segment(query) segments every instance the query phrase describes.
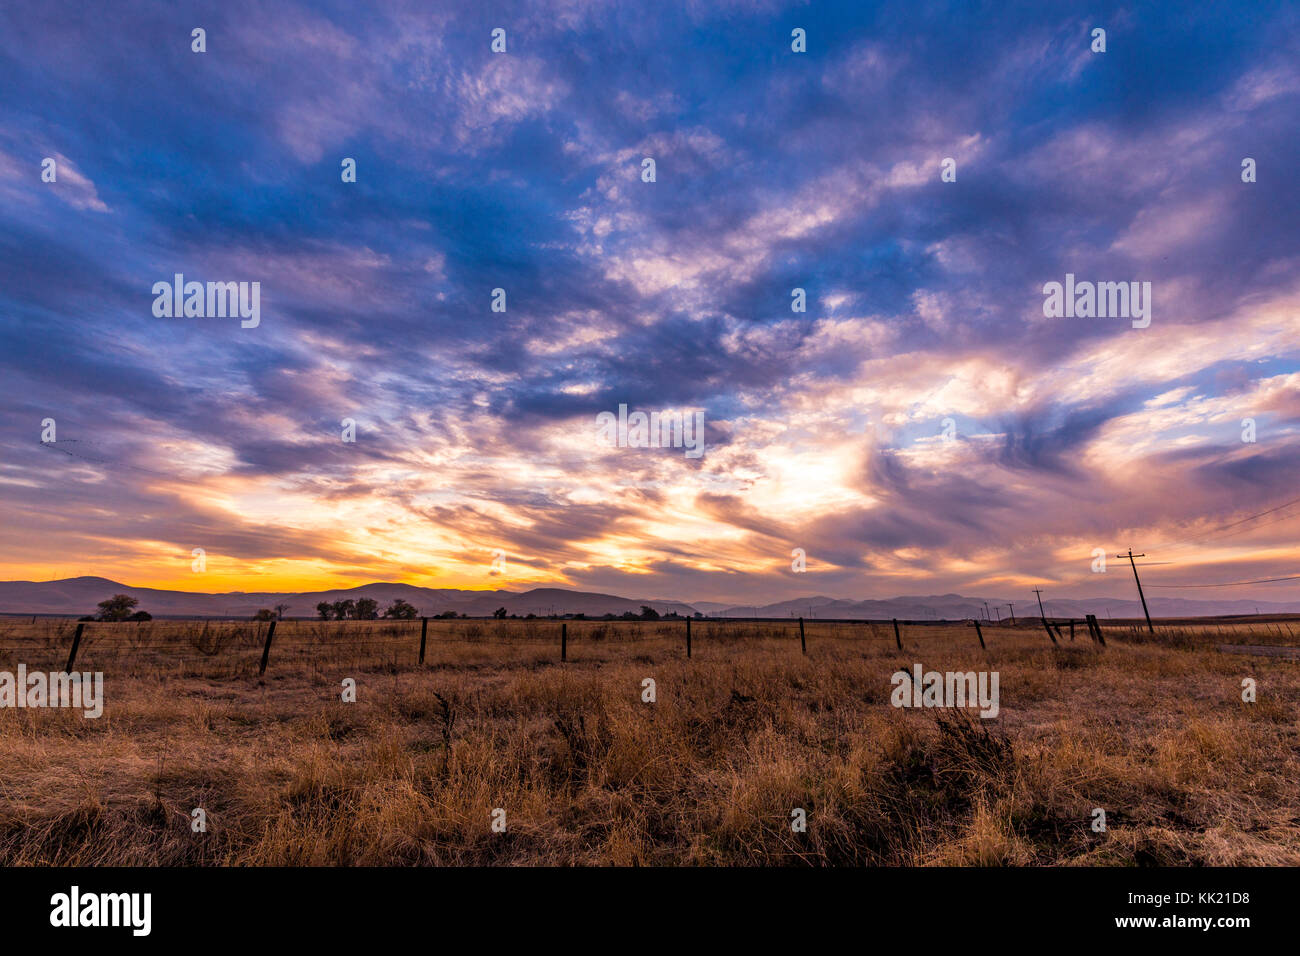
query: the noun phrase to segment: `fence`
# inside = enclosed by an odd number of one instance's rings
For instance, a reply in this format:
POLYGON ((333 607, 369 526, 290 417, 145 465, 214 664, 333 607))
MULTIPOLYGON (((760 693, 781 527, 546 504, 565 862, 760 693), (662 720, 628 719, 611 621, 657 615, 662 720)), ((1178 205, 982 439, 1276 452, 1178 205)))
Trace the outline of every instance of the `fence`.
MULTIPOLYGON (((97 663, 129 664, 133 670, 174 669, 196 674, 222 666, 233 676, 263 676, 283 666, 326 667, 364 660, 377 667, 438 666, 448 647, 524 650, 540 660, 569 661, 571 649, 630 647, 663 650, 692 660, 700 649, 762 640, 793 648, 795 639, 803 656, 818 645, 889 646, 903 652, 905 636, 911 643, 962 628, 972 629, 971 642, 987 650, 986 634, 1031 633, 1038 622, 1027 621, 1013 627, 978 621, 804 619, 798 618, 670 618, 654 620, 454 619, 419 619, 403 621, 274 621, 267 623, 157 620, 152 622, 90 623, 52 619, 0 629, 0 659, 53 670, 96 669, 97 663)), ((1104 647, 1100 625, 1089 615, 1087 635, 1104 647)), ((1043 622, 1054 645, 1064 637, 1060 624, 1043 622)), ((1075 621, 1067 621, 1070 641, 1075 637, 1075 621)))

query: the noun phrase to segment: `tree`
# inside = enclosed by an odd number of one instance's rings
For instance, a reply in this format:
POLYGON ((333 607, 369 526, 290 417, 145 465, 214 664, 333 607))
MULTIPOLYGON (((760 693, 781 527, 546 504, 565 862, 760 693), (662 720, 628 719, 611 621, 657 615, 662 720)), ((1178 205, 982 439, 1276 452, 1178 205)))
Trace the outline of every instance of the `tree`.
POLYGON ((136 622, 144 622, 152 620, 152 615, 148 612, 141 610, 130 615, 128 620, 136 622))
POLYGON ((319 615, 322 620, 329 620, 332 610, 332 605, 327 602, 321 602, 316 605, 316 609, 319 615))
POLYGON ((640 618, 644 620, 656 620, 660 618, 659 613, 649 606, 641 606, 640 618))
POLYGON ((355 612, 355 601, 351 599, 347 599, 334 602, 331 607, 335 620, 344 620, 353 616, 355 612))
POLYGON ((274 609, 277 613, 278 619, 283 620, 283 613, 291 607, 286 604, 282 603, 274 606, 274 609))
POLYGON ((394 601, 384 613, 385 618, 400 620, 414 620, 418 615, 418 609, 404 600, 399 598, 394 601))
POLYGON ((98 604, 100 621, 115 622, 127 620, 138 603, 137 599, 123 594, 119 594, 98 604))
POLYGON ((363 620, 372 620, 377 618, 378 614, 378 602, 372 598, 364 597, 356 600, 354 615, 356 619, 363 620))
POLYGON ((275 619, 276 615, 274 611, 266 608, 261 608, 253 616, 253 621, 266 622, 275 619))
POLYGON ((500 619, 504 619, 507 615, 507 611, 505 607, 501 607, 494 611, 493 614, 494 618, 500 619))

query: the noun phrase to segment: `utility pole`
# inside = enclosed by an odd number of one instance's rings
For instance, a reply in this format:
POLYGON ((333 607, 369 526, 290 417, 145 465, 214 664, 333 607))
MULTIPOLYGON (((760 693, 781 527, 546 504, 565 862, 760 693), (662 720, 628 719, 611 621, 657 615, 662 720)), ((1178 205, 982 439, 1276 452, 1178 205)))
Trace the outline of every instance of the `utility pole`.
POLYGON ((1145 554, 1134 555, 1129 547, 1127 555, 1121 555, 1117 554, 1115 558, 1122 558, 1127 556, 1132 567, 1140 598, 1148 626, 1149 632, 1153 634, 1154 630, 1136 569, 1135 561, 1135 557, 1144 557, 1145 554))
POLYGON ((1057 640, 1046 620, 1041 598, 1041 589, 1034 588, 1034 592, 1038 597, 1041 619, 1044 627, 1047 632, 1049 637, 1054 645, 1057 645, 1057 640))
POLYGON ((1012 626, 1015 626, 1014 609, 1014 603, 1008 603, 1009 612, 1012 626))
POLYGON ((1000 609, 996 607, 994 609, 995 613, 997 616, 997 623, 1001 624, 1000 623, 1000 609))
POLYGON ((984 601, 985 615, 985 620, 991 620, 992 617, 987 601, 984 601))

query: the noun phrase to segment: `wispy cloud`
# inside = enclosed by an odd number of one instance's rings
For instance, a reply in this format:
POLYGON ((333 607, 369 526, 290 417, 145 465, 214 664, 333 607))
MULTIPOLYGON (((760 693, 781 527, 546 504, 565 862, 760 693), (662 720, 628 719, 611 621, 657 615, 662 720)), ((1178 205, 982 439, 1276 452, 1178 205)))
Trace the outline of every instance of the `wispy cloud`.
POLYGON ((1089 51, 1089 22, 1038 8, 987 16, 956 7, 924 23, 858 4, 681 4, 635 18, 613 3, 491 4, 455 12, 394 0, 359 15, 337 3, 239 3, 200 12, 127 2, 106 33, 58 2, 0 14, 0 67, 8 85, 0 141, 0 487, 0 576, 34 578, 85 572, 212 591, 381 578, 469 588, 548 583, 705 600, 969 590, 1044 580, 1080 593, 1107 587, 1087 571, 1091 549, 1131 541, 1179 549, 1168 580, 1205 578, 1218 560, 1265 575, 1300 563, 1290 512, 1195 553, 1182 540, 1285 499, 1292 492, 1300 414, 1300 238, 1286 213, 1300 202, 1292 165, 1300 95, 1293 16, 1102 6, 1094 19, 1111 30, 1107 54, 1089 51), (602 445, 594 416, 619 407, 704 410, 707 454, 602 445), (1090 281, 1151 281, 1154 321, 1045 318, 1042 286, 1069 273, 1090 281), (179 273, 196 282, 260 282, 262 321, 153 317, 153 284, 179 273), (510 554, 511 577, 489 574, 495 550, 510 554), (193 547, 210 554, 206 578, 189 572, 193 547), (809 574, 791 573, 793 547, 807 550, 809 574), (207 28, 208 53, 190 51, 194 26, 207 28), (790 50, 792 27, 807 29, 808 53, 790 50), (57 420, 58 442, 41 444, 43 419, 57 420), (494 27, 507 29, 507 53, 491 52, 494 27), (58 182, 41 181, 44 156, 56 159, 58 182), (1241 182, 1242 158, 1256 160, 1257 182, 1241 182), (343 159, 356 160, 356 183, 341 179, 343 159), (642 181, 643 158, 656 160, 656 181, 642 181))

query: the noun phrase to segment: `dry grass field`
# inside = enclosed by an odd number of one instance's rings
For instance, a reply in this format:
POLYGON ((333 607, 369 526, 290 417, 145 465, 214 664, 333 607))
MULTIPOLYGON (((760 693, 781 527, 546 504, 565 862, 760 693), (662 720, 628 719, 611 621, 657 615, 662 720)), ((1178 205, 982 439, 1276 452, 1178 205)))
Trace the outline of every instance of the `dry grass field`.
MULTIPOLYGON (((797 624, 695 623, 693 660, 685 659, 683 622, 569 622, 569 661, 559 663, 559 622, 431 621, 426 665, 417 665, 420 623, 281 623, 264 679, 256 674, 266 625, 158 621, 142 624, 89 624, 75 669, 104 672, 105 714, 94 721, 68 710, 0 709, 0 865, 989 865, 1300 864, 1300 661, 1222 653, 1217 644, 1295 644, 1294 624, 1183 622, 1163 627, 1153 640, 1137 629, 1109 627, 1104 650, 1079 633, 1054 649, 1037 623, 985 628, 986 651, 968 625, 906 626, 900 653, 890 627, 808 622, 808 654, 800 654, 797 624), (953 711, 891 708, 891 673, 917 664, 937 671, 997 670, 1002 712, 992 721, 953 711), (807 810, 807 832, 791 832, 791 809, 807 810), (207 832, 191 832, 191 810, 206 810, 207 832), (1242 702, 1244 677, 1258 681, 1258 701, 1242 702), (357 702, 340 701, 343 679, 356 680, 357 702), (656 680, 657 702, 641 702, 643 679, 656 680), (506 832, 489 827, 493 808, 506 810, 506 832), (1092 830, 1093 808, 1106 810, 1107 832, 1092 830)), ((0 620, 0 670, 63 668, 73 622, 0 620)))

